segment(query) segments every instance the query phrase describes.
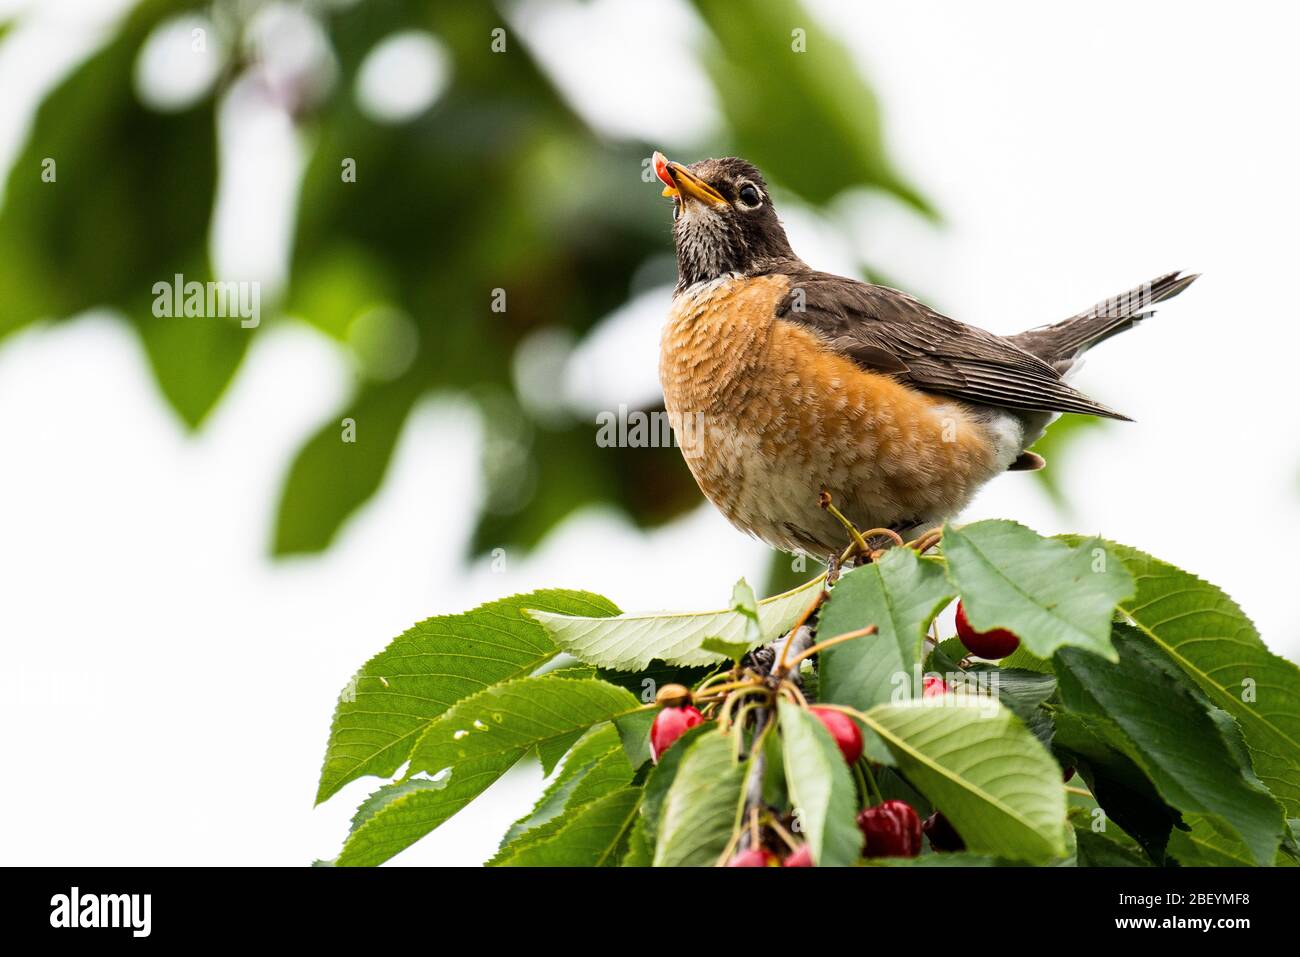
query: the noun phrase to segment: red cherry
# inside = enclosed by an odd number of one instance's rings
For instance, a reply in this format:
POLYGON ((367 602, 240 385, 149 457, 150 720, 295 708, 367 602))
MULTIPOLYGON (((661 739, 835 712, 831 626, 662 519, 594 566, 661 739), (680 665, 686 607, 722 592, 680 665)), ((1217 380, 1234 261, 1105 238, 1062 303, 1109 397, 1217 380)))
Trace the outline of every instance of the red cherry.
POLYGON ((946 683, 942 678, 935 676, 925 676, 923 679, 923 689, 922 694, 923 698, 930 698, 939 697, 945 695, 949 690, 946 683))
POLYGON ((920 853, 922 833, 921 821, 913 808, 902 800, 889 800, 864 810, 857 816, 857 822, 865 837, 864 857, 887 857, 891 856, 914 857, 920 853))
POLYGON ((928 839, 932 848, 938 852, 960 851, 965 849, 964 842, 951 823, 941 812, 936 811, 922 823, 922 830, 928 839))
POLYGON ((787 856, 782 863, 782 867, 810 867, 814 866, 811 856, 810 848, 807 844, 803 844, 796 850, 787 856))
POLYGON ((813 706, 808 710, 816 716, 832 735, 846 762, 851 765, 859 759, 863 750, 863 739, 857 724, 847 715, 837 710, 813 706))
POLYGON ((778 866, 779 862, 775 855, 764 849, 750 849, 736 853, 730 860, 727 867, 759 867, 778 866))
POLYGON ((959 601, 956 614, 956 623, 958 635, 963 645, 973 654, 986 659, 1000 659, 1012 654, 1020 644, 1020 639, 1010 631, 1003 629, 995 629, 984 632, 976 632, 968 621, 963 604, 959 601))
POLYGON ((688 730, 704 721, 703 714, 696 708, 690 705, 682 707, 671 707, 660 710, 653 721, 650 732, 651 759, 656 763, 665 751, 669 748, 688 730))
POLYGON ((1069 767, 1064 769, 1062 776, 1063 783, 1067 783, 1074 777, 1076 770, 1074 766, 1069 767))

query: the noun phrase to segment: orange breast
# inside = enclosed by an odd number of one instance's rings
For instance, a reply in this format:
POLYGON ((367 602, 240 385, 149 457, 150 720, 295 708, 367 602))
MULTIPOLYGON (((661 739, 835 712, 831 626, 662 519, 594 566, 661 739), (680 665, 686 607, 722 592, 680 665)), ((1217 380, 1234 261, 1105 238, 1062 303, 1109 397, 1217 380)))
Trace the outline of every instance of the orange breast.
POLYGON ((941 521, 963 508, 980 484, 1007 467, 995 447, 989 424, 975 410, 958 402, 919 392, 884 375, 867 372, 828 348, 811 329, 774 318, 774 309, 789 287, 787 276, 725 281, 676 296, 661 344, 660 371, 666 405, 689 465, 703 493, 735 524, 779 548, 825 553, 843 547, 847 538, 834 519, 816 505, 821 489, 830 490, 838 506, 861 528, 941 521))

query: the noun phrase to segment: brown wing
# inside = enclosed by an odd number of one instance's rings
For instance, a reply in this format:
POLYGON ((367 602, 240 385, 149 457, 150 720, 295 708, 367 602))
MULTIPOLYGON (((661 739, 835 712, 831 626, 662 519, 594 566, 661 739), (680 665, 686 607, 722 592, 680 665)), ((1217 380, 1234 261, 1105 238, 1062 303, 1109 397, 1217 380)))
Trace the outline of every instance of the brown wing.
POLYGON ((791 288, 776 307, 776 317, 816 330, 831 348, 851 358, 864 369, 892 375, 922 390, 949 395, 975 404, 1027 411, 1072 412, 1127 419, 1070 387, 1050 364, 1003 338, 938 314, 905 292, 820 272, 803 270, 791 273, 791 288))

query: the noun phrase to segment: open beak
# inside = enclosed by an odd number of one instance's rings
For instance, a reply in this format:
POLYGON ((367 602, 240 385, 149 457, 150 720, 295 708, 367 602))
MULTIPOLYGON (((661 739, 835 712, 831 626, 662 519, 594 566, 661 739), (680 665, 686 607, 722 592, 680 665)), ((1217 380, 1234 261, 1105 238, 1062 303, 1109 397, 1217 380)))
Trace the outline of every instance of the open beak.
POLYGON ((656 151, 653 155, 653 162, 656 174, 665 185, 662 196, 680 196, 683 201, 691 199, 713 206, 727 206, 727 200, 716 190, 680 164, 667 160, 662 153, 656 151))

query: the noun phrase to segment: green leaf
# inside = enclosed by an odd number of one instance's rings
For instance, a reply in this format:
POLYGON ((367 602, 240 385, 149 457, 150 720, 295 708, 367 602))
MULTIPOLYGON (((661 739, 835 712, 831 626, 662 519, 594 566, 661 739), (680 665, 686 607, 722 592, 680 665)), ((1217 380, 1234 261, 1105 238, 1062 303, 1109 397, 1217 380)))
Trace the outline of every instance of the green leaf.
POLYGON ((1122 563, 1111 556, 1099 538, 1072 545, 1043 537, 1015 522, 993 520, 944 529, 943 548, 950 576, 960 591, 970 625, 981 631, 1003 628, 1013 631, 1033 654, 1048 659, 1058 647, 1075 646, 1114 661, 1115 651, 1110 645, 1110 625, 1117 603, 1134 595, 1134 582, 1122 563))
POLYGON ((790 798, 796 810, 814 862, 817 866, 851 866, 861 857, 862 834, 856 823, 857 800, 855 786, 847 765, 832 736, 815 716, 797 705, 781 699, 778 706, 783 761, 790 798))
POLYGON ((1070 501, 1060 484, 1060 477, 1071 474, 1068 464, 1070 451, 1080 437, 1104 429, 1113 423, 1097 416, 1073 414, 1062 416, 1050 425, 1042 436, 1032 447, 1033 451, 1041 455, 1052 467, 1038 469, 1030 473, 1060 513, 1068 514, 1072 511, 1070 501))
POLYGON ((555 612, 596 616, 617 614, 619 609, 602 597, 586 592, 547 590, 495 601, 463 614, 433 617, 415 625, 366 663, 341 694, 333 720, 316 800, 319 804, 351 780, 367 775, 390 776, 410 755, 415 742, 431 723, 458 701, 493 684, 529 674, 558 653, 541 626, 520 612, 522 607, 546 608, 555 612))
POLYGON ((645 705, 654 702, 659 689, 666 684, 680 684, 691 688, 716 671, 717 667, 684 667, 657 661, 650 663, 644 670, 626 671, 604 668, 595 668, 595 676, 625 688, 638 697, 645 705))
POLYGON ((380 810, 353 831, 336 861, 340 865, 371 865, 383 862, 440 825, 481 793, 523 756, 547 742, 566 738, 638 707, 636 701, 626 691, 595 680, 564 679, 544 676, 523 678, 492 687, 462 701, 428 727, 411 753, 410 774, 429 773, 440 787, 404 795, 380 810))
POLYGON ((694 5, 713 33, 720 51, 706 60, 736 141, 736 152, 759 164, 771 178, 783 182, 813 203, 825 203, 845 189, 869 185, 888 191, 923 213, 934 215, 926 201, 895 172, 885 153, 882 116, 876 99, 850 55, 833 34, 823 31, 796 0, 753 0, 745 6, 745 16, 737 16, 734 4, 721 0, 694 0, 694 5), (815 131, 816 149, 802 137, 790 136, 784 124, 797 121, 807 131, 815 131), (794 27, 806 46, 796 50, 794 27), (774 123, 773 117, 783 117, 786 123, 774 123))
POLYGON ((1054 716, 1054 745, 1072 756, 1080 776, 1086 783, 1108 820, 1132 836, 1154 862, 1163 864, 1172 828, 1184 826, 1178 811, 1165 802, 1142 768, 1120 749, 1102 738, 1080 716, 1058 709, 1054 716))
POLYGON ((762 630, 758 607, 758 601, 753 590, 742 577, 737 582, 733 589, 731 608, 746 620, 744 637, 740 643, 753 647, 761 641, 762 635, 762 630))
POLYGON ((822 699, 862 710, 881 703, 911 697, 925 632, 937 614, 955 595, 938 560, 918 558, 912 549, 899 548, 888 550, 879 561, 843 574, 819 616, 818 639, 824 640, 874 624, 879 632, 828 648, 821 655, 819 674, 822 699))
POLYGON ((529 843, 510 855, 496 861, 496 866, 590 867, 616 866, 627 847, 629 834, 636 819, 641 792, 639 788, 625 787, 585 804, 565 816, 563 825, 544 838, 529 843))
POLYGON ((730 737, 714 731, 700 736, 683 756, 661 808, 654 860, 654 866, 713 866, 723 853, 733 834, 739 818, 745 777, 749 764, 735 761, 730 737))
POLYGON ((1076 839, 1078 867, 1144 867, 1151 866, 1149 860, 1133 845, 1116 840, 1107 833, 1098 833, 1093 831, 1086 825, 1076 825, 1074 830, 1076 839))
POLYGON ((1205 692, 1213 703, 1236 718, 1251 754, 1255 772, 1285 808, 1288 816, 1300 816, 1300 667, 1268 651, 1251 621, 1234 602, 1219 589, 1189 573, 1127 546, 1107 544, 1123 561, 1137 583, 1137 594, 1120 606, 1132 623, 1157 645, 1205 692))
POLYGON ((1062 649, 1056 657, 1062 704, 1096 735, 1140 765, 1167 804, 1183 812, 1214 816, 1228 824, 1251 850, 1258 864, 1270 863, 1275 857, 1286 824, 1281 808, 1256 777, 1239 745, 1232 742, 1237 733, 1231 718, 1211 705, 1168 659, 1140 633, 1116 623, 1113 641, 1120 655, 1117 667, 1072 649, 1062 649))
POLYGON ((657 710, 644 710, 627 715, 616 720, 615 724, 627 760, 633 768, 639 768, 651 759, 649 735, 657 710))
POLYGON ((1024 668, 1008 665, 1011 655, 998 664, 975 660, 964 669, 960 666, 967 653, 960 641, 954 638, 942 642, 931 652, 927 665, 929 670, 944 675, 953 687, 960 686, 976 692, 988 691, 996 693, 1000 701, 1018 715, 1039 741, 1049 748, 1052 742, 1053 728, 1052 716, 1045 704, 1057 689, 1055 679, 1050 669, 1024 668))
POLYGON ((250 344, 253 330, 242 328, 236 320, 218 318, 172 319, 141 316, 136 325, 156 380, 163 396, 188 427, 197 429, 216 405, 236 373, 250 344))
POLYGON ((651 867, 653 862, 653 848, 648 835, 647 817, 643 814, 637 817, 628 839, 628 850, 620 864, 623 867, 651 867))
POLYGON ((1044 705, 1055 692, 1057 684, 1054 675, 1015 668, 1000 667, 978 661, 967 670, 968 679, 975 679, 979 688, 986 688, 996 693, 1000 701, 1017 715, 1034 736, 1046 747, 1051 747, 1054 730, 1052 714, 1044 705))
POLYGON ((1045 659, 1033 654, 1022 643, 1009 655, 1000 661, 999 665, 1004 668, 1011 668, 1047 674, 1052 674, 1053 668, 1050 659, 1045 659))
POLYGON ((501 851, 529 832, 559 817, 568 806, 575 806, 611 789, 623 786, 631 780, 632 770, 623 756, 618 733, 612 724, 605 724, 587 733, 567 754, 562 770, 554 776, 530 813, 513 824, 502 839, 501 851))
POLYGON ((584 661, 601 667, 627 671, 644 669, 655 659, 678 665, 701 665, 719 661, 721 656, 700 647, 705 639, 712 638, 726 642, 753 641, 752 647, 775 640, 793 625, 822 584, 823 575, 792 591, 758 603, 760 628, 755 637, 745 616, 731 609, 699 613, 665 613, 620 615, 612 618, 582 617, 539 609, 530 613, 547 631, 560 649, 584 661))
POLYGON ((343 407, 328 417, 295 456, 280 493, 272 552, 276 556, 323 551, 331 542, 347 518, 379 488, 409 411, 421 393, 422 385, 414 375, 393 382, 367 385, 343 407), (352 423, 354 441, 345 441, 345 419, 352 423))
MULTIPOLYGON (((217 177, 215 105, 210 95, 184 111, 162 113, 143 104, 137 94, 134 75, 141 48, 157 26, 177 12, 173 0, 145 0, 134 4, 108 43, 69 73, 38 107, 28 139, 8 172, 0 223, 0 337, 36 319, 61 319, 95 308, 119 310, 140 335, 162 394, 189 428, 200 425, 234 376, 254 331, 223 317, 161 317, 153 314, 154 283, 171 283, 178 272, 187 282, 214 280, 207 250, 217 177)), ((263 312, 271 312, 273 304, 262 301, 263 312)))
POLYGON ((705 723, 690 729, 662 755, 646 777, 642 805, 642 815, 647 821, 647 840, 653 846, 658 834, 661 809, 686 753, 693 747, 695 741, 707 734, 716 733, 717 729, 713 723, 705 723))
POLYGON ((1068 797, 1068 819, 1074 831, 1077 865, 1081 867, 1104 866, 1151 866, 1152 860, 1141 844, 1110 820, 1092 796, 1069 792, 1068 797))
POLYGON ((914 858, 895 857, 866 859, 866 865, 873 867, 908 868, 927 868, 954 867, 958 868, 981 867, 1023 866, 1021 862, 1011 861, 990 855, 979 855, 966 852, 947 852, 943 853, 924 854, 914 858))
MULTIPOLYGON (((1257 863, 1250 850, 1224 822, 1203 815, 1187 815, 1185 820, 1189 828, 1185 831, 1175 831, 1169 840, 1168 855, 1184 867, 1244 867, 1253 866, 1257 863)), ((1273 862, 1274 866, 1293 867, 1297 864, 1285 851, 1280 851, 1273 862)))
POLYGON ((700 647, 703 651, 711 652, 729 659, 737 663, 741 662, 751 649, 758 645, 751 645, 746 641, 730 642, 715 638, 706 638, 701 642, 700 647))
POLYGON ((952 693, 941 698, 875 706, 863 716, 867 724, 883 738, 906 777, 951 821, 971 852, 991 854, 1033 862, 1043 862, 1064 856, 1066 804, 1058 765, 1013 713, 994 700, 952 693))

